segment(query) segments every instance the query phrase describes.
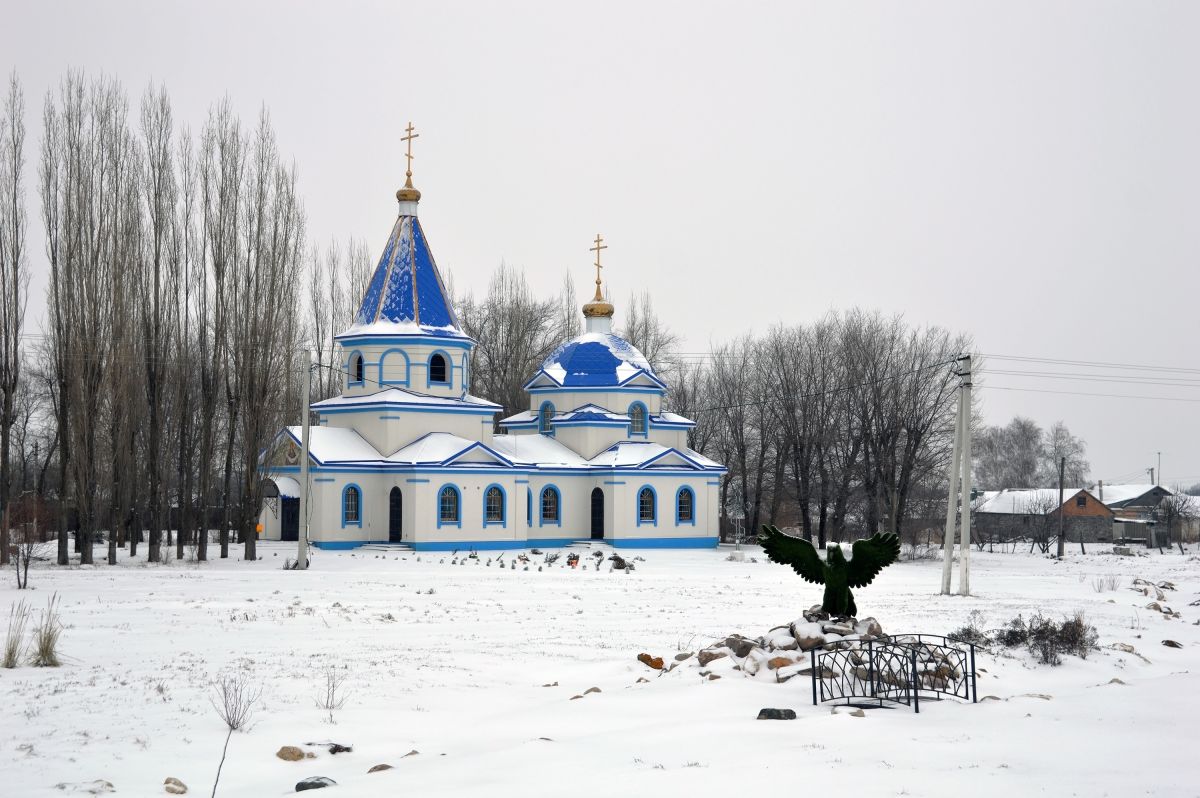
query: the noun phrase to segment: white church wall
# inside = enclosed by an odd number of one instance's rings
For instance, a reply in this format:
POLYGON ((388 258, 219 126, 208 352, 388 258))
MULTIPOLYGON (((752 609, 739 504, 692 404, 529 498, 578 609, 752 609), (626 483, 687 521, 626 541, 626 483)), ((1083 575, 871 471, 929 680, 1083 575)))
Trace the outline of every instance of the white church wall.
POLYGON ((654 415, 660 412, 662 398, 659 392, 626 390, 598 391, 583 391, 564 389, 544 392, 535 392, 530 394, 530 409, 537 413, 543 402, 550 401, 558 412, 566 412, 590 403, 618 413, 626 413, 633 402, 639 401, 646 405, 649 412, 654 415))
POLYGON ((441 341, 428 338, 398 339, 376 344, 373 338, 371 343, 342 342, 339 367, 344 371, 343 394, 350 396, 368 395, 391 387, 408 388, 417 392, 440 396, 457 397, 461 396, 469 374, 469 351, 460 340, 448 339, 441 341), (428 365, 433 353, 441 353, 447 360, 447 381, 443 383, 430 382, 428 365), (363 357, 363 382, 355 383, 351 360, 357 354, 363 357))
POLYGON ((489 445, 492 439, 492 415, 486 414, 439 412, 435 410, 421 411, 376 408, 375 409, 349 412, 323 413, 321 419, 325 426, 355 429, 369 443, 385 456, 394 452, 431 432, 443 432, 453 434, 468 440, 479 440, 489 445))

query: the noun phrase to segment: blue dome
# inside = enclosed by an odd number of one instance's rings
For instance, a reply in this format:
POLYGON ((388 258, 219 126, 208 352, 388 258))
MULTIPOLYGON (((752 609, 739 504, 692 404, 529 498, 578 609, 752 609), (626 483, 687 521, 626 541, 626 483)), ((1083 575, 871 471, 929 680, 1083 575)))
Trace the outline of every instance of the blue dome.
POLYGON ((657 380, 649 363, 638 349, 625 340, 614 334, 593 332, 582 335, 562 345, 543 362, 541 369, 553 380, 564 387, 583 386, 593 387, 620 386, 641 372, 657 380))

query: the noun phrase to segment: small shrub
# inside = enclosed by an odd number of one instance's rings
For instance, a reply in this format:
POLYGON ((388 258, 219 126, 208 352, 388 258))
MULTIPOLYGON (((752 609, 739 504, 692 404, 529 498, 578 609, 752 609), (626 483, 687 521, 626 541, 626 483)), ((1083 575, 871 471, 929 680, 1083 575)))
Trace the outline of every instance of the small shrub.
POLYGON ((1002 628, 986 634, 992 643, 1003 648, 1026 648, 1042 664, 1061 665, 1063 653, 1085 658, 1097 646, 1098 634, 1094 626, 1088 623, 1082 612, 1078 612, 1058 623, 1037 613, 1028 620, 1019 615, 1002 628))
POLYGON ((39 622, 33 631, 32 664, 39 667, 59 667, 61 663, 58 652, 58 647, 62 630, 62 626, 59 614, 59 600, 56 593, 48 599, 46 610, 42 612, 39 622))
POLYGON ((1092 581, 1092 585, 1096 593, 1110 592, 1118 589, 1122 581, 1122 576, 1115 574, 1108 574, 1101 577, 1095 577, 1092 581))
POLYGON ((2 667, 9 669, 17 667, 20 662, 22 650, 22 644, 30 612, 26 601, 22 600, 13 604, 10 610, 10 616, 3 650, 2 667))
POLYGON ((983 627, 983 614, 977 610, 970 613, 967 624, 959 629, 952 632, 949 637, 956 640, 982 647, 991 645, 992 641, 988 633, 983 627))

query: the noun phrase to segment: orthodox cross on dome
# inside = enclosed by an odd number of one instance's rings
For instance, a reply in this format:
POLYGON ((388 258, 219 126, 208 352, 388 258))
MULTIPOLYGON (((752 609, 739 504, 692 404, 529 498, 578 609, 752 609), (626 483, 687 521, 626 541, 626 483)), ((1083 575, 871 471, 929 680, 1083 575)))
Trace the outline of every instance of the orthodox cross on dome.
POLYGON ((412 141, 420 135, 414 132, 414 128, 410 120, 407 126, 405 136, 401 137, 401 141, 406 142, 406 181, 405 188, 412 188, 412 173, 411 164, 414 156, 412 154, 412 141))
POLYGON ((595 252, 596 258, 595 264, 596 270, 596 289, 595 300, 602 300, 601 287, 601 270, 603 267, 601 263, 601 251, 607 248, 607 245, 603 244, 601 235, 597 234, 594 244, 589 251, 595 252))

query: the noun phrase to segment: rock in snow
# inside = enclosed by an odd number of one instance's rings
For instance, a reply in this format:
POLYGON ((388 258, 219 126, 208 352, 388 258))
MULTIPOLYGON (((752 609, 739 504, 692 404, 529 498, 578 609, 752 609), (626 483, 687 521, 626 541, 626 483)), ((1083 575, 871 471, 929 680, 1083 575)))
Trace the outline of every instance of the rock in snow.
POLYGON ((327 777, 319 776, 307 778, 297 783, 295 787, 296 792, 325 788, 329 786, 335 786, 337 782, 327 777))
POLYGON ((637 656, 638 661, 656 670, 662 670, 664 666, 664 660, 660 657, 655 657, 647 653, 642 653, 637 656))
POLYGON ((186 794, 188 790, 187 786, 180 779, 173 777, 169 777, 164 780, 164 789, 169 794, 179 795, 186 794))
POLYGON ((762 708, 758 714, 757 719, 762 720, 794 720, 797 716, 794 710, 790 709, 768 708, 762 708))
POLYGON ((378 772, 394 768, 390 764, 382 763, 371 767, 367 772, 370 773, 378 772))
POLYGON ((276 753, 277 758, 287 761, 299 761, 305 758, 305 754, 303 750, 295 746, 282 746, 276 753))

